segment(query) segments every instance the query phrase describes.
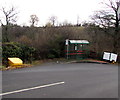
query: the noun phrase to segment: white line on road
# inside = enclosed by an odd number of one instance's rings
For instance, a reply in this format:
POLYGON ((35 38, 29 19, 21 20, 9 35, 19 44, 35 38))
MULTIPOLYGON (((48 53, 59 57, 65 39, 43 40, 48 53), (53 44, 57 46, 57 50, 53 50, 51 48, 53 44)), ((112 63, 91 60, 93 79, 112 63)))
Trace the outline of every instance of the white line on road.
POLYGON ((22 92, 30 90, 43 88, 57 85, 64 84, 66 82, 56 82, 58 83, 54 83, 40 86, 29 88, 18 90, 4 93, 0 94, 0 96, 11 94, 16 93, 22 92))

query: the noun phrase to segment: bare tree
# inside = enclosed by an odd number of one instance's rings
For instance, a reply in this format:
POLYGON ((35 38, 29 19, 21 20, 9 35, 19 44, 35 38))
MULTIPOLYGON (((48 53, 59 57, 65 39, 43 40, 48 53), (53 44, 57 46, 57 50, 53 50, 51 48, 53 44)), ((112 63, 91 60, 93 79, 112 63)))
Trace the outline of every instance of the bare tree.
POLYGON ((55 16, 51 16, 49 20, 50 20, 53 26, 55 26, 55 21, 56 23, 57 17, 55 16))
POLYGON ((63 22, 63 26, 72 26, 72 23, 71 23, 66 20, 63 22))
POLYGON ((52 27, 52 24, 49 22, 47 22, 45 26, 46 27, 52 27))
POLYGON ((30 16, 30 20, 31 26, 33 26, 34 28, 35 24, 36 24, 36 26, 39 20, 40 19, 36 16, 38 15, 32 15, 30 16))
POLYGON ((108 12, 104 11, 99 11, 95 12, 95 13, 92 17, 92 18, 96 24, 97 24, 106 29, 107 28, 114 26, 115 21, 114 16, 113 14, 108 14, 108 12))
MULTIPOLYGON (((5 17, 6 24, 5 27, 5 31, 4 35, 5 35, 4 41, 7 42, 9 41, 8 36, 8 27, 15 22, 16 22, 17 18, 17 14, 18 14, 16 11, 15 7, 13 6, 7 10, 5 7, 2 7, 2 10, 1 10, 5 17)), ((1 22, 2 23, 2 19, 1 22)), ((2 25, 3 25, 4 24, 2 24, 2 25)))
MULTIPOLYGON (((107 0, 109 1, 106 3, 105 2, 101 4, 104 4, 107 8, 109 10, 105 10, 107 9, 101 11, 97 11, 93 17, 92 18, 95 22, 95 23, 100 25, 101 26, 106 29, 110 29, 111 26, 114 31, 114 32, 115 33, 111 34, 113 38, 113 45, 114 47, 113 52, 118 52, 117 49, 119 48, 118 45, 118 41, 120 40, 119 27, 119 22, 120 20, 118 15, 118 11, 120 4, 120 0, 115 0, 115 2, 111 0, 107 0)), ((111 33, 110 31, 109 33, 111 33)))
POLYGON ((0 18, 0 23, 2 27, 3 25, 2 20, 0 18))
POLYGON ((5 17, 6 25, 9 25, 15 22, 16 22, 17 18, 17 14, 18 14, 16 11, 15 7, 13 5, 11 8, 7 10, 5 7, 2 7, 2 11, 5 17))

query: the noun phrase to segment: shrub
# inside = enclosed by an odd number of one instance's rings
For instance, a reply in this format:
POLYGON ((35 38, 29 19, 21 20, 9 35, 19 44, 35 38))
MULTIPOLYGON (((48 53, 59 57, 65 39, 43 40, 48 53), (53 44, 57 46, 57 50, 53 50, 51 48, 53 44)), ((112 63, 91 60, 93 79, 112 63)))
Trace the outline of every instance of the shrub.
POLYGON ((55 56, 54 54, 48 54, 48 59, 52 59, 56 57, 55 56))
POLYGON ((3 64, 5 64, 7 66, 8 65, 7 60, 9 57, 16 57, 20 58, 25 62, 29 61, 31 64, 31 62, 33 59, 33 54, 35 51, 36 50, 32 47, 30 47, 26 45, 18 43, 11 42, 9 43, 3 43, 2 46, 2 54, 3 58, 2 61, 3 59, 3 64))

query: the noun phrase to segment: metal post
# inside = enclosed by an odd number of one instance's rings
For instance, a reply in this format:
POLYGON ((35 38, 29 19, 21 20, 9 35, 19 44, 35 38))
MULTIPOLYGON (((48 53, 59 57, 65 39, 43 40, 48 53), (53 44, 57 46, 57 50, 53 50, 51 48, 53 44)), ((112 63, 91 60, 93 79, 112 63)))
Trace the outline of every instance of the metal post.
POLYGON ((68 58, 69 49, 69 39, 66 39, 66 43, 67 49, 67 60, 69 57, 68 58))
POLYGON ((69 49, 69 45, 67 45, 67 60, 69 57, 68 58, 69 49))

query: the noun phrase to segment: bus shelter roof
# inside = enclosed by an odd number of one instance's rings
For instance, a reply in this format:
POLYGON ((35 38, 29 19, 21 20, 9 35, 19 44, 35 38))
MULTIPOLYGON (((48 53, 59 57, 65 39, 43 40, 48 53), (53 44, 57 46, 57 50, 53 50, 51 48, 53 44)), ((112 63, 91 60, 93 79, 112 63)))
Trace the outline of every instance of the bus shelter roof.
POLYGON ((89 41, 85 40, 69 40, 71 44, 89 44, 89 41))

